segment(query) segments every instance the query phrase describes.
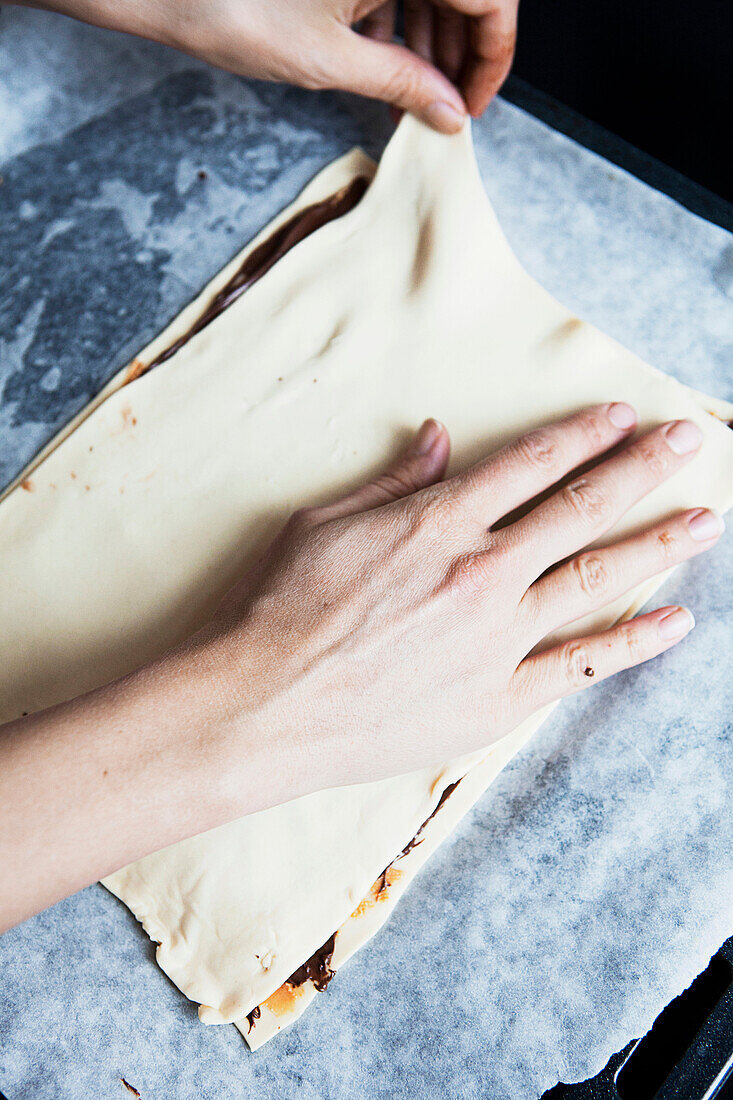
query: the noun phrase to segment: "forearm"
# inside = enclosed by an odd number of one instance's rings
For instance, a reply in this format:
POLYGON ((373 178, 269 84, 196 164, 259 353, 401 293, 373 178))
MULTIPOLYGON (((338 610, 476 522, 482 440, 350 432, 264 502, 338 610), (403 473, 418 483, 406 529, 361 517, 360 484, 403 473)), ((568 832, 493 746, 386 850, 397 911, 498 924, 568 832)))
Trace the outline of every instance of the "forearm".
POLYGON ((0 896, 0 931, 118 868, 162 847, 300 792, 290 777, 298 772, 282 763, 283 748, 272 743, 258 718, 258 706, 243 707, 239 691, 237 720, 230 719, 214 647, 191 645, 138 672, 77 699, 0 728, 0 868, 7 887, 0 896))

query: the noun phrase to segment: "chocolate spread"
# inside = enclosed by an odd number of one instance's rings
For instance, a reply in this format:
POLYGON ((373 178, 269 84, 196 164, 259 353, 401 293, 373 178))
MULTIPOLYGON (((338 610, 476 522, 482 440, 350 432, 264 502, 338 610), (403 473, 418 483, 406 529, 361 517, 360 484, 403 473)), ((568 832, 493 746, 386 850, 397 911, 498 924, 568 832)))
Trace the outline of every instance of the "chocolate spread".
POLYGON ((330 966, 335 946, 336 932, 312 956, 287 979, 287 984, 293 987, 302 986, 306 981, 310 980, 318 992, 323 992, 335 973, 330 966))
POLYGON ((383 890, 386 884, 388 872, 398 860, 404 857, 417 846, 421 843, 424 838, 421 835, 428 824, 436 815, 458 785, 461 780, 458 780, 453 783, 448 785, 442 793, 438 803, 433 811, 420 827, 415 835, 403 849, 399 855, 390 863, 381 876, 382 880, 382 885, 379 892, 383 890))
MULTIPOLYGON (((288 985, 295 987, 302 985, 308 980, 312 981, 317 991, 323 992, 336 972, 330 966, 335 946, 336 934, 335 932, 319 950, 314 953, 304 964, 295 971, 287 981, 288 985)), ((404 857, 424 839, 421 835, 428 824, 436 815, 459 784, 459 780, 448 785, 443 792, 435 808, 422 824, 415 835, 392 862, 385 869, 377 881, 381 881, 378 894, 386 888, 388 872, 398 860, 404 857)), ((258 1018, 251 1013, 254 1019, 258 1018)))
POLYGON ((265 274, 280 259, 298 243, 326 224, 346 214, 358 204, 369 186, 369 180, 363 176, 357 176, 347 185, 326 199, 314 203, 297 212, 252 251, 231 278, 212 299, 204 311, 188 330, 151 361, 145 369, 149 370, 170 358, 195 335, 204 328, 265 274))

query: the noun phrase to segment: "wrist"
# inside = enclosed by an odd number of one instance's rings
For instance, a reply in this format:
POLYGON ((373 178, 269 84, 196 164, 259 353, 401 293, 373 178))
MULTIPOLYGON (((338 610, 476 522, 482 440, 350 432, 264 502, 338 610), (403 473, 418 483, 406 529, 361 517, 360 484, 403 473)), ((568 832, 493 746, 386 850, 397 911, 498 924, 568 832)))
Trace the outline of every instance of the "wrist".
POLYGON ((181 783, 198 802, 203 830, 292 799, 314 789, 313 777, 317 767, 315 742, 302 736, 302 724, 295 718, 296 705, 283 662, 278 659, 277 648, 267 644, 268 632, 248 622, 226 630, 216 620, 179 648, 141 672, 139 689, 148 703, 165 712, 161 732, 183 771, 181 783))

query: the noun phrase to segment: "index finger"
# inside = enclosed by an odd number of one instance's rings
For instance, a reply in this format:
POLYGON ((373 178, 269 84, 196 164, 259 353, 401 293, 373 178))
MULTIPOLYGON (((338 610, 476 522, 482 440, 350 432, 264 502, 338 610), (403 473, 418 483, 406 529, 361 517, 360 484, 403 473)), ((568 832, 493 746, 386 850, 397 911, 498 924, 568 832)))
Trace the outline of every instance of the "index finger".
POLYGON ((626 439, 636 426, 636 412, 624 403, 610 403, 583 409, 559 421, 530 431, 445 483, 446 491, 459 496, 479 518, 482 528, 491 527, 548 490, 572 471, 597 458, 626 439))
POLYGON ((527 565, 539 576, 544 570, 594 542, 608 532, 629 509, 693 458, 703 441, 703 432, 691 421, 671 421, 647 433, 582 476, 564 486, 506 530, 505 535, 528 554, 527 565))
POLYGON ((469 51, 459 83, 470 113, 474 117, 480 116, 501 87, 510 71, 514 56, 517 34, 517 0, 497 0, 497 4, 492 10, 469 21, 469 51))

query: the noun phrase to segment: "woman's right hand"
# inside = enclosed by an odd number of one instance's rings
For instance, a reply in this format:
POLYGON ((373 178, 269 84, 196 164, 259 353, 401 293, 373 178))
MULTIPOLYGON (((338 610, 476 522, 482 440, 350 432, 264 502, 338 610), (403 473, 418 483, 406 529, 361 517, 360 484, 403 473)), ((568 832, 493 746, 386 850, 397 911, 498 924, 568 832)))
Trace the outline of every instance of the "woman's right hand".
POLYGON ((637 501, 695 457, 702 432, 689 421, 666 423, 619 449, 636 425, 635 413, 627 404, 597 406, 528 434, 464 473, 443 481, 449 450, 448 432, 434 420, 425 423, 404 458, 382 476, 331 505, 298 511, 261 562, 228 596, 214 623, 198 637, 198 644, 215 648, 219 693, 232 731, 244 729, 249 747, 260 739, 287 796, 316 788, 372 780, 441 761, 491 744, 543 705, 656 655, 678 642, 694 624, 690 612, 667 606, 597 634, 534 652, 546 635, 604 606, 643 581, 714 545, 723 527, 711 511, 692 509, 604 549, 587 550, 637 501), (505 519, 580 467, 594 460, 597 464, 509 522, 505 519))

